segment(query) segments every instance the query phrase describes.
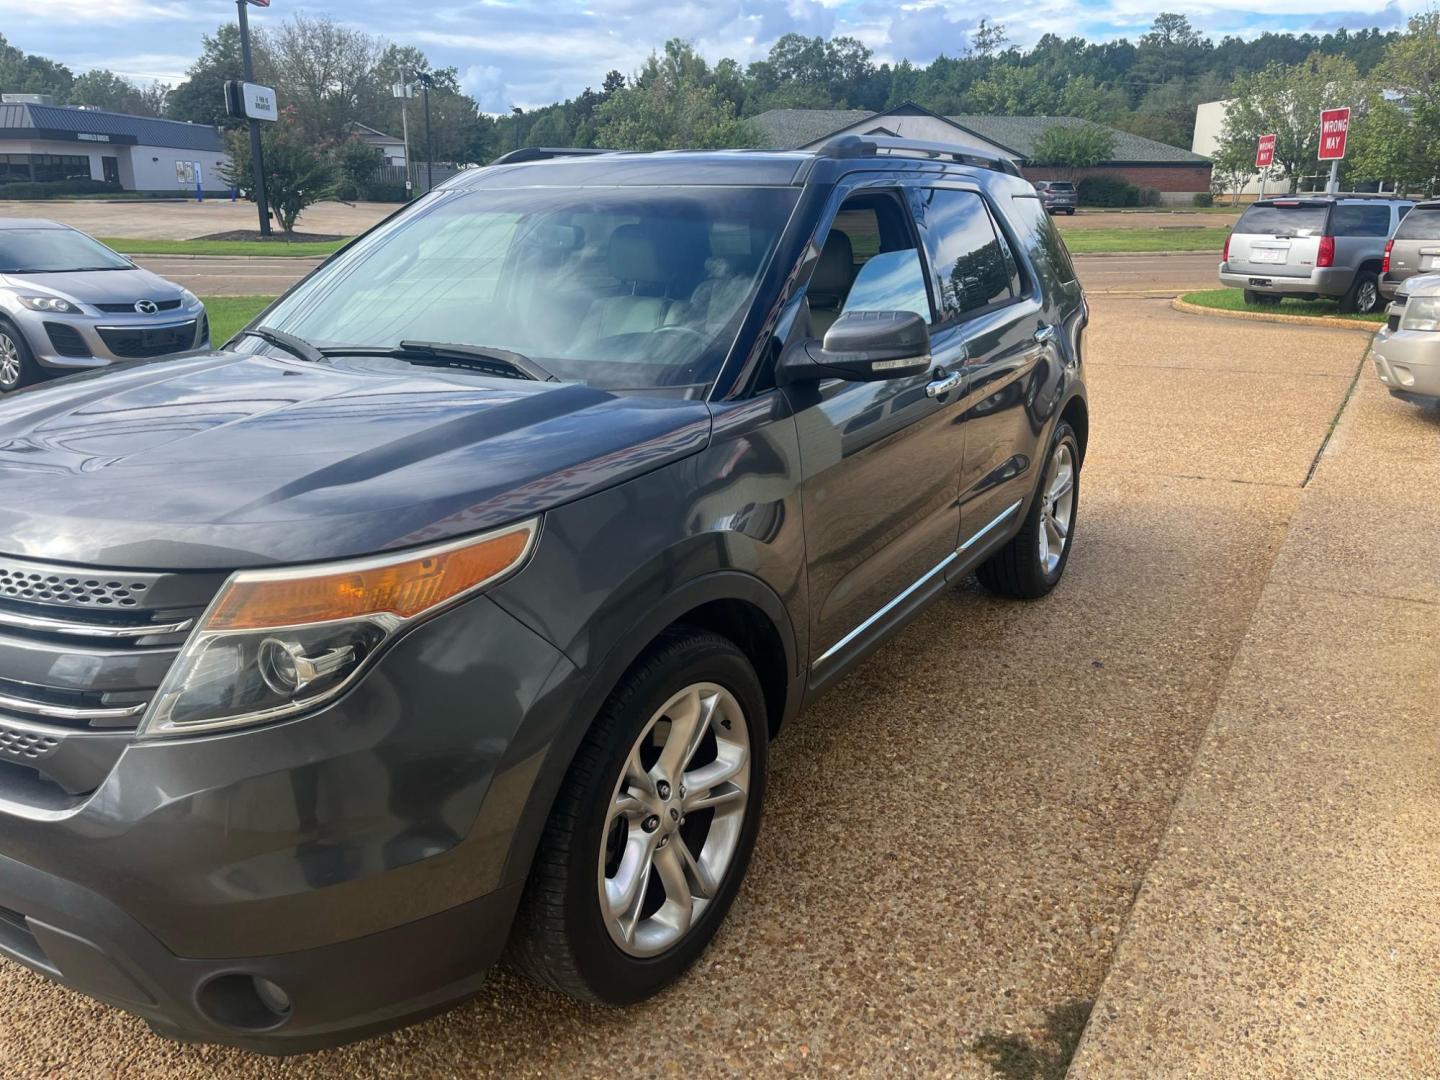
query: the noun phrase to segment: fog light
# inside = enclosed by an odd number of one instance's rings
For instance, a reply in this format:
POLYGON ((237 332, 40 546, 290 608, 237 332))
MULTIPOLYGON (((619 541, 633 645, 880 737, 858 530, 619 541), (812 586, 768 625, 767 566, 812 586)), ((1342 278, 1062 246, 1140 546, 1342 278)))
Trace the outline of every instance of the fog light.
POLYGON ((254 977, 254 988, 257 996, 266 1009, 278 1016, 288 1015, 292 1008, 291 997, 279 986, 266 978, 254 977))

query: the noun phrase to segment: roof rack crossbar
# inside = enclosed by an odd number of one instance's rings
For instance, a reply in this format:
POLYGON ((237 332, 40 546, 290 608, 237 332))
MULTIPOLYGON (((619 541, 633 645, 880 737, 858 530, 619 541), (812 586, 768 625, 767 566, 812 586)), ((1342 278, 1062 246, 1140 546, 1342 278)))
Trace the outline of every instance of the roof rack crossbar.
POLYGON ((552 147, 523 147, 499 156, 490 163, 490 166, 521 163, 566 157, 590 156, 620 152, 606 148, 552 147))
POLYGON ((973 147, 957 144, 910 139, 900 136, 860 135, 841 135, 825 143, 818 151, 819 156, 844 159, 878 156, 882 152, 951 160, 959 163, 1003 172, 1017 176, 1021 175, 1018 165, 1009 158, 973 147))

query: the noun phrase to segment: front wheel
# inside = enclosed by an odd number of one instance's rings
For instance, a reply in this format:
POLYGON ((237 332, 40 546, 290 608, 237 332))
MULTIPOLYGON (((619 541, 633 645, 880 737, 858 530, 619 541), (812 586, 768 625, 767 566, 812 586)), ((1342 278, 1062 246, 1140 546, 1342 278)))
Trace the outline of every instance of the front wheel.
POLYGON ((1073 216, 1076 212, 1074 208, 1066 208, 1065 213, 1069 216, 1073 216))
POLYGON ((0 320, 0 394, 18 389, 33 380, 35 369, 33 357, 22 334, 8 321, 0 320))
POLYGON ((1080 455, 1077 436, 1068 422, 1061 421, 1057 426, 1038 488, 1027 516, 1018 533, 1003 547, 978 567, 977 574, 982 584, 997 594, 1025 599, 1035 599, 1048 594, 1060 580, 1069 557, 1077 521, 1079 498, 1080 455))
POLYGON ((751 663, 726 637, 690 628, 668 634, 632 668, 601 711, 569 771, 538 850, 511 947, 512 966, 532 980, 582 1000, 623 1006, 650 997, 678 979, 710 943, 741 885, 758 832, 766 778, 768 727, 763 693, 751 663))

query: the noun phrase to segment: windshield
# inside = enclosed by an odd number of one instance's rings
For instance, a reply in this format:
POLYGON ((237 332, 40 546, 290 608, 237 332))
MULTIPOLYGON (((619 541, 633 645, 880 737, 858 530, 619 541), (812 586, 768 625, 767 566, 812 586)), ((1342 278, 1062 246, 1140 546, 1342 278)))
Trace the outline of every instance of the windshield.
POLYGON ((1413 210, 1405 216, 1395 233, 1395 240, 1440 240, 1440 208, 1421 207, 1413 210))
POLYGON ((68 228, 48 229, 0 228, 0 273, 45 272, 65 272, 96 269, 131 269, 130 263, 103 245, 82 233, 68 228))
POLYGON ((381 228, 305 282, 271 311, 265 324, 327 349, 346 346, 389 348, 416 341, 505 349, 535 360, 560 378, 612 389, 696 386, 713 381, 750 306, 756 283, 795 203, 796 190, 787 188, 627 187, 488 189, 439 194, 435 202, 381 228))
POLYGON ((1323 205, 1296 205, 1290 206, 1257 204, 1250 207, 1242 214, 1234 229, 1236 234, 1306 237, 1320 236, 1324 233, 1328 207, 1323 205))

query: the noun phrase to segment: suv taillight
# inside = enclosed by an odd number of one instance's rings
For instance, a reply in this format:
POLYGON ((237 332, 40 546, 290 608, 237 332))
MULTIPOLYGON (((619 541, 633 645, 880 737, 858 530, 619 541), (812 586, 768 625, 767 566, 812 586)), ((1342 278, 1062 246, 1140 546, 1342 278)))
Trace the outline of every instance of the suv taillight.
POLYGON ((1319 246, 1315 266, 1320 267, 1330 267, 1334 265, 1335 249, 1335 241, 1333 236, 1322 236, 1319 241, 1319 246))
POLYGON ((1384 251, 1381 270, 1383 274, 1388 274, 1390 270, 1391 255, 1394 243, 1393 237, 1387 241, 1384 251))
POLYGON ((1222 262, 1228 262, 1228 256, 1230 243, 1231 239, 1230 234, 1226 236, 1222 250, 1222 262))

